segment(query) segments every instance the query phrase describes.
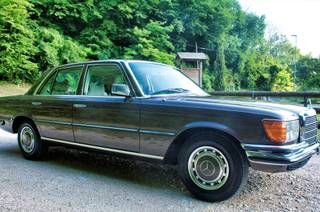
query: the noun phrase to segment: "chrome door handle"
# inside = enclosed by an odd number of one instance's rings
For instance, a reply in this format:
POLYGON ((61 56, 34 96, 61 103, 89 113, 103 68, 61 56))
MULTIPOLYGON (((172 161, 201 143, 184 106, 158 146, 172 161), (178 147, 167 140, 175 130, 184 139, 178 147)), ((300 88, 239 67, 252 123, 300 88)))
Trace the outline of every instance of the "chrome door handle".
POLYGON ((74 104, 73 106, 76 108, 86 108, 88 106, 84 104, 74 104))
POLYGON ((43 104, 40 102, 32 102, 32 105, 37 106, 39 106, 43 104))

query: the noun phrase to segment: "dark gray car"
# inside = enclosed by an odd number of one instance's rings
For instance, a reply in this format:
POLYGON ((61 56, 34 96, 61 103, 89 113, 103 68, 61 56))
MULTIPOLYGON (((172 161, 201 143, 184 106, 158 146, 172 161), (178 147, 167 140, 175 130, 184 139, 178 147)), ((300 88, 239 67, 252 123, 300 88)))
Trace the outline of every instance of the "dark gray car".
POLYGON ((316 114, 313 109, 295 106, 265 103, 219 100, 210 96, 177 69, 163 64, 143 61, 108 60, 65 65, 44 73, 41 78, 25 95, 0 98, 0 127, 12 133, 18 133, 18 142, 24 156, 28 159, 39 159, 44 157, 50 145, 64 145, 84 149, 113 153, 135 157, 161 161, 166 164, 177 165, 180 176, 189 191, 198 198, 208 201, 218 201, 227 199, 240 190, 247 180, 248 168, 271 172, 282 172, 296 169, 306 164, 313 154, 319 152, 319 144, 317 140, 317 125, 316 114))

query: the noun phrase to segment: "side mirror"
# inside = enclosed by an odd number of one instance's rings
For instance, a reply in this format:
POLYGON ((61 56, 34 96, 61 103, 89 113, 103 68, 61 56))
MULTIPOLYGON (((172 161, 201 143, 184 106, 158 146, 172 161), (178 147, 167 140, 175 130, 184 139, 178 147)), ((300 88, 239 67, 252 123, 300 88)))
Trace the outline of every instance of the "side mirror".
POLYGON ((117 96, 121 96, 130 97, 130 89, 128 85, 124 84, 112 84, 111 93, 112 95, 117 96))

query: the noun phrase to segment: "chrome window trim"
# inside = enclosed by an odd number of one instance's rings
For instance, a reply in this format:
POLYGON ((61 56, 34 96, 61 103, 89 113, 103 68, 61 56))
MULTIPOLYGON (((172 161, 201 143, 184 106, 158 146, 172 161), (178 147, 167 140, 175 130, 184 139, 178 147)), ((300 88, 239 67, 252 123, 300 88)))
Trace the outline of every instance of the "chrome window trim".
POLYGON ((109 152, 118 153, 128 155, 141 157, 153 159, 159 160, 163 160, 165 158, 161 156, 159 156, 146 154, 134 152, 127 151, 123 150, 108 148, 104 147, 96 146, 85 144, 62 140, 49 138, 45 137, 41 137, 42 140, 58 143, 81 147, 98 150, 109 152))
MULTIPOLYGON (((54 97, 56 98, 61 97, 66 97, 81 98, 108 98, 106 99, 111 98, 124 99, 127 97, 119 96, 94 96, 78 95, 37 95, 39 96, 54 97)), ((136 97, 131 97, 134 98, 138 98, 136 97)))

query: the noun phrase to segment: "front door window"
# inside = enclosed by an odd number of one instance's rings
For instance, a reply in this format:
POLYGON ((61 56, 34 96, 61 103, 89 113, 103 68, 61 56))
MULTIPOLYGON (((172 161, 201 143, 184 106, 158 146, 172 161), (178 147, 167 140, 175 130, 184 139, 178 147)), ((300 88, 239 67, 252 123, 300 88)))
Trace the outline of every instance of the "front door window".
POLYGON ((93 96, 112 96, 112 87, 114 84, 118 84, 127 85, 127 83, 121 71, 117 66, 113 65, 98 65, 94 66, 90 66, 87 73, 86 78, 84 90, 84 95, 93 96))

